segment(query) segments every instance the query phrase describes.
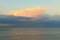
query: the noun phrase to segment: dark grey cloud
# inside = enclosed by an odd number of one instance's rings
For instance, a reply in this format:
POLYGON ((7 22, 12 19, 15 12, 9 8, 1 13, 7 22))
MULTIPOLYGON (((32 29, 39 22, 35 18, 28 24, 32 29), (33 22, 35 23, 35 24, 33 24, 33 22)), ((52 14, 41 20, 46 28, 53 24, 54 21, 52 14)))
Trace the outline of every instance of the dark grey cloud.
POLYGON ((9 15, 11 16, 1 15, 0 16, 0 24, 4 24, 13 25, 19 27, 60 27, 60 17, 59 19, 60 16, 52 16, 52 17, 47 14, 43 14, 45 15, 41 15, 38 17, 39 18, 34 20, 31 18, 18 16, 9 15))

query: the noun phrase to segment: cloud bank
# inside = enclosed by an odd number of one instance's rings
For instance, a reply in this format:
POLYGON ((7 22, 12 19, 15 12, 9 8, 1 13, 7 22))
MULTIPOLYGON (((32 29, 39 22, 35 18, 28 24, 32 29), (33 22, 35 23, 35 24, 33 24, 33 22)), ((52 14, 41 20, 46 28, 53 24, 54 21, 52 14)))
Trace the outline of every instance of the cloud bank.
POLYGON ((49 14, 45 14, 44 12, 44 14, 39 16, 39 19, 33 20, 32 19, 32 18, 27 17, 15 16, 11 15, 13 16, 4 15, 0 15, 0 24, 4 24, 2 25, 6 24, 10 25, 14 25, 14 27, 60 27, 60 16, 50 16, 49 14))

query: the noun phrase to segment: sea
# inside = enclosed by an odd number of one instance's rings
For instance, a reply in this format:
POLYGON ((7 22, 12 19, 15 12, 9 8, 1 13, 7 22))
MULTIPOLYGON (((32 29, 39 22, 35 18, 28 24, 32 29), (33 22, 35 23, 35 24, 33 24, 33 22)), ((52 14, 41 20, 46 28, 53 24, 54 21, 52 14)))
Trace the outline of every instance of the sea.
POLYGON ((46 28, 34 27, 22 27, 24 28, 18 27, 0 27, 0 40, 60 40, 60 28, 46 28))

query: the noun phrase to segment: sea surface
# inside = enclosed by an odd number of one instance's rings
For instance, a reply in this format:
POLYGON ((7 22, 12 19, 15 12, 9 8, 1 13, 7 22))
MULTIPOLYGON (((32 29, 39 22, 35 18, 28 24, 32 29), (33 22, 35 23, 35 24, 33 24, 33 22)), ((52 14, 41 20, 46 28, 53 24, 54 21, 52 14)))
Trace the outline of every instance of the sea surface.
POLYGON ((25 28, 15 27, 0 27, 0 40, 60 40, 60 28, 41 28, 35 27, 31 28, 33 27, 29 28, 25 28))

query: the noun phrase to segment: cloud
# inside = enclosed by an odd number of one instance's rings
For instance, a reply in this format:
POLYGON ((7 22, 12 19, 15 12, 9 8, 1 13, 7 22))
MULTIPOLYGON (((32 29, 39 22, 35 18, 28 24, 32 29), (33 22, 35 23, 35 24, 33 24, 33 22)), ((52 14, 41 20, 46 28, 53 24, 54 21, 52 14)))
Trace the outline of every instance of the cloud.
POLYGON ((13 11, 15 10, 9 11, 8 11, 7 15, 11 15, 18 16, 30 17, 35 17, 39 15, 45 11, 47 9, 45 8, 26 8, 21 10, 17 10, 13 11))
POLYGON ((60 27, 60 18, 59 18, 60 16, 53 16, 51 17, 51 16, 49 16, 49 14, 40 15, 40 17, 39 17, 40 19, 37 19, 37 20, 31 20, 31 18, 28 17, 21 17, 21 16, 18 17, 17 16, 7 16, 6 15, 4 16, 4 15, 2 15, 0 16, 0 23, 1 25, 6 25, 7 23, 8 25, 13 25, 17 27, 60 27), (40 17, 41 17, 41 18, 40 17))

